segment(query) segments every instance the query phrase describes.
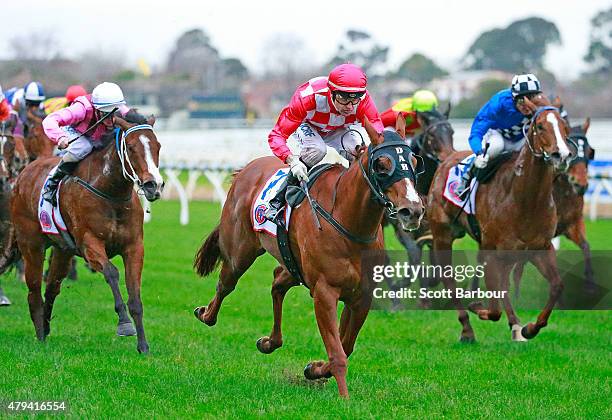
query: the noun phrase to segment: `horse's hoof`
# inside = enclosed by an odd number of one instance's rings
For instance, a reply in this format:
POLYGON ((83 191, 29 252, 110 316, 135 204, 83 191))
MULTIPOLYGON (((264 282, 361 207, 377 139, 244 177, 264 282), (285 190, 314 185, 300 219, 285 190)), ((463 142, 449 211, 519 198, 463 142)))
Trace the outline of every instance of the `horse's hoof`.
POLYGON ((312 370, 313 364, 312 362, 308 364, 307 364, 303 372, 306 379, 311 380, 315 380, 319 378, 315 376, 312 374, 312 370))
POLYGON ((531 326, 534 324, 528 324, 522 328, 521 331, 521 335, 526 339, 530 339, 534 338, 537 334, 538 332, 536 331, 532 333, 529 332, 529 326, 531 326))
POLYGON ((9 306, 11 305, 11 301, 4 295, 0 295, 0 306, 9 306))
POLYGON ((476 301, 469 304, 468 305, 468 309, 472 312, 478 315, 479 315, 479 311, 483 310, 484 308, 484 304, 480 301, 476 301))
POLYGON ((267 337, 262 337, 257 340, 256 344, 257 348, 261 353, 266 354, 270 354, 277 348, 272 346, 269 337, 265 336, 267 337), (268 343, 267 348, 263 343, 268 343))
POLYGON ((476 341, 475 337, 471 336, 461 336, 460 339, 460 343, 465 344, 474 344, 476 341))
POLYGON ((199 306, 195 308, 193 312, 195 317, 202 322, 203 322, 201 316, 205 311, 207 307, 203 307, 199 306))
POLYGON ((132 336, 136 335, 136 330, 132 323, 129 320, 128 322, 122 323, 118 325, 117 330, 117 335, 120 336, 132 336))
POLYGON ((139 354, 145 354, 143 355, 149 354, 149 348, 148 344, 143 344, 145 345, 139 346, 141 345, 137 346, 137 350, 139 354))
POLYGON ((518 324, 514 324, 511 328, 511 333, 512 341, 517 342, 524 342, 528 341, 522 334, 522 327, 518 324))

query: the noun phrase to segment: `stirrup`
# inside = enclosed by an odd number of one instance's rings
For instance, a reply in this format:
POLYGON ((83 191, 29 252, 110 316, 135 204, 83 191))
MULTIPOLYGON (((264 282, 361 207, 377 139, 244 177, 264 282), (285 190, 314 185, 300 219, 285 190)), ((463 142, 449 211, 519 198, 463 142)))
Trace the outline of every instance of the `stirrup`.
POLYGON ((55 188, 51 188, 45 187, 45 189, 42 194, 42 198, 46 201, 50 203, 55 207, 57 203, 56 199, 57 189, 57 185, 55 188))
POLYGON ((268 210, 263 217, 267 220, 274 223, 279 216, 281 214, 283 205, 281 204, 279 208, 272 206, 268 210))

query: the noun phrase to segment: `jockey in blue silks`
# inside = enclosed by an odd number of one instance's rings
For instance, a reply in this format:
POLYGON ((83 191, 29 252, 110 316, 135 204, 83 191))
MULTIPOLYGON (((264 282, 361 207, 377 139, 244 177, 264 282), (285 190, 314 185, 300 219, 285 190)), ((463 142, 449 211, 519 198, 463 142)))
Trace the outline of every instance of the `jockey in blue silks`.
POLYGON ((525 97, 530 99, 541 92, 541 85, 534 74, 520 74, 513 77, 511 87, 497 93, 480 109, 473 122, 469 138, 469 144, 476 157, 472 162, 471 166, 463 171, 462 180, 456 191, 458 195, 463 195, 469 185, 473 167, 480 169, 485 168, 490 160, 504 151, 515 151, 520 150, 524 142, 523 126, 529 122, 532 111, 524 102, 525 97))

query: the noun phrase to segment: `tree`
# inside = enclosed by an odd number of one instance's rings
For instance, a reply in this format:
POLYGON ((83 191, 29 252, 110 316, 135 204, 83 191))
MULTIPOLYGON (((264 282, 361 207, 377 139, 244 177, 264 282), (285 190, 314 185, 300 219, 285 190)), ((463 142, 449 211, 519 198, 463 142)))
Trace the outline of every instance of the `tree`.
POLYGON ((561 37, 558 29, 554 23, 538 17, 532 17, 511 23, 507 28, 502 29, 498 28, 482 33, 470 47, 463 59, 467 69, 478 70, 500 70, 514 73, 522 71, 536 71, 543 68, 543 61, 548 45, 554 43, 561 43, 561 37))
POLYGON ((396 74, 397 77, 406 78, 418 84, 424 84, 438 77, 444 76, 448 74, 445 70, 437 66, 435 62, 424 55, 419 53, 415 53, 401 64, 396 74))
POLYGON ((591 26, 590 43, 588 51, 584 59, 592 65, 595 73, 609 74, 612 69, 612 7, 607 10, 601 11, 591 19, 591 26))
POLYGON ((452 117, 457 118, 473 118, 484 104, 496 93, 501 90, 508 87, 508 81, 496 79, 486 79, 481 82, 472 96, 462 100, 452 109, 452 117))
POLYGON ((60 57, 61 48, 54 34, 48 31, 33 32, 15 36, 9 40, 9 47, 12 51, 13 58, 17 60, 37 60, 46 61, 60 57))
POLYGON ((338 47, 336 52, 327 65, 330 68, 340 64, 349 62, 359 66, 370 76, 380 75, 386 63, 389 50, 389 47, 379 45, 374 40, 369 33, 363 31, 351 29, 346 32, 338 47))

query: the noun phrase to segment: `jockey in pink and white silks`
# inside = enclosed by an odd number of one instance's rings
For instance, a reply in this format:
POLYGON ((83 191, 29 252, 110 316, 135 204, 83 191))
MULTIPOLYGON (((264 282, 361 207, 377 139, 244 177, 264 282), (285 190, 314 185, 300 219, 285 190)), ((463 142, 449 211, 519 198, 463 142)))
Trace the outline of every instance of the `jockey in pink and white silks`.
POLYGON ((86 157, 94 148, 102 147, 101 140, 103 136, 114 129, 114 112, 118 111, 123 117, 130 109, 126 106, 123 93, 119 86, 113 83, 104 82, 95 87, 91 95, 77 97, 70 106, 51 113, 43 121, 43 129, 51 141, 57 145, 59 149, 67 149, 53 176, 46 182, 43 198, 55 205, 55 194, 58 185, 62 178, 72 173, 80 161, 86 157))
POLYGON ((366 117, 380 134, 384 128, 375 104, 367 90, 367 77, 361 68, 352 64, 342 64, 333 69, 328 77, 316 77, 299 86, 291 99, 289 105, 282 110, 275 126, 269 135, 268 140, 272 153, 291 167, 286 183, 270 202, 270 208, 264 217, 274 222, 284 204, 287 186, 300 181, 308 181, 307 170, 322 160, 326 154, 327 146, 332 147, 350 161, 354 158, 348 151, 354 151, 358 141, 353 132, 349 131, 350 126, 362 123, 366 117), (300 147, 299 156, 294 156, 287 145, 287 139, 293 135, 300 147))

